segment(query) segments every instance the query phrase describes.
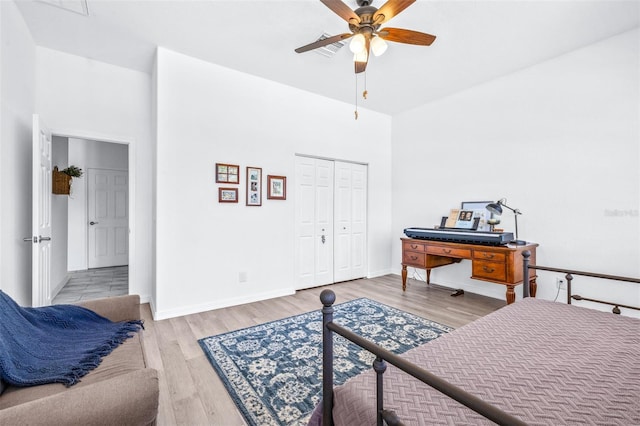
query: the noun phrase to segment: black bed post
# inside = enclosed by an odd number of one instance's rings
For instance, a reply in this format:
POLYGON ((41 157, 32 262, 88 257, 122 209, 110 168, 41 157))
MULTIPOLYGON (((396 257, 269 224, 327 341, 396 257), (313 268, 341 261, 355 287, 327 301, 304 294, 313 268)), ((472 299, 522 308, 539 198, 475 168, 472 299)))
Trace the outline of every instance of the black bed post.
POLYGON ((522 254, 523 256, 523 298, 530 297, 529 286, 530 286, 529 275, 529 264, 531 253, 529 250, 524 250, 522 254))
POLYGON ((327 324, 333 321, 333 314, 334 310, 332 306, 336 298, 335 294, 332 290, 324 289, 320 295, 320 299, 323 305, 322 314, 323 312, 323 417, 323 426, 333 426, 332 412, 333 404, 333 340, 332 331, 328 329, 327 324))
POLYGON ((387 367, 385 362, 381 357, 376 357, 373 363, 373 368, 376 373, 376 397, 377 405, 376 403, 377 419, 377 426, 383 426, 383 413, 384 409, 383 402, 383 374, 386 370, 387 367))

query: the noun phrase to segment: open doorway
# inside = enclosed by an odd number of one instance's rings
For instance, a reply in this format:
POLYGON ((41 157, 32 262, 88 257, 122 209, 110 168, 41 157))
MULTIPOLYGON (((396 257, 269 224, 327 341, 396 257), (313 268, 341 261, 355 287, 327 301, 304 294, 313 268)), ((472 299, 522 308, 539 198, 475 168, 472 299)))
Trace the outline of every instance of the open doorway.
POLYGON ((53 195, 51 202, 52 239, 51 256, 51 279, 53 304, 70 303, 98 298, 129 294, 129 188, 129 145, 54 135, 52 139, 52 164, 61 170, 68 166, 74 165, 83 169, 83 177, 73 179, 71 193, 67 195, 53 195))

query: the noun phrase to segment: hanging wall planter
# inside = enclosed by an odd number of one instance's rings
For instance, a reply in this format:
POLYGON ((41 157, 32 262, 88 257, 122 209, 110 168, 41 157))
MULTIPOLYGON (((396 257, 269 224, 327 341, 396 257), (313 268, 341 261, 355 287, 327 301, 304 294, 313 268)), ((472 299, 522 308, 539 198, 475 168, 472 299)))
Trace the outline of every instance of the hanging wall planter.
POLYGON ((57 165, 52 172, 52 193, 57 194, 70 195, 72 179, 74 177, 80 178, 83 174, 83 170, 75 166, 70 166, 66 168, 59 172, 57 165))

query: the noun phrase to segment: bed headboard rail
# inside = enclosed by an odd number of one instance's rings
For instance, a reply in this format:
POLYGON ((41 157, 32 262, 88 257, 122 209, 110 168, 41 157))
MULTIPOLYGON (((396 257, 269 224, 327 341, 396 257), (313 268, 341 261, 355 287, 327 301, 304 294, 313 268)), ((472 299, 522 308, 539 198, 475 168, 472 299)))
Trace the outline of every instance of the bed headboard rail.
POLYGON ((582 300, 604 304, 613 306, 612 312, 616 314, 621 314, 620 307, 629 309, 640 310, 640 307, 632 306, 580 296, 576 294, 572 294, 572 283, 574 275, 610 280, 627 282, 640 284, 640 279, 620 276, 603 274, 559 268, 534 265, 530 265, 530 259, 531 253, 527 250, 522 252, 523 258, 523 297, 529 297, 529 283, 530 269, 561 273, 565 274, 565 278, 567 283, 567 304, 571 304, 573 300, 582 300))
POLYGON ((378 425, 383 425, 382 420, 393 419, 393 424, 400 424, 394 413, 384 409, 382 400, 383 386, 382 376, 386 368, 385 361, 400 369, 494 422, 500 425, 527 425, 523 421, 493 406, 473 395, 370 341, 333 322, 333 304, 336 298, 335 293, 328 289, 321 291, 320 299, 323 304, 323 420, 323 426, 333 425, 332 411, 333 407, 333 336, 334 332, 370 352, 376 356, 373 367, 377 374, 377 413, 378 425))

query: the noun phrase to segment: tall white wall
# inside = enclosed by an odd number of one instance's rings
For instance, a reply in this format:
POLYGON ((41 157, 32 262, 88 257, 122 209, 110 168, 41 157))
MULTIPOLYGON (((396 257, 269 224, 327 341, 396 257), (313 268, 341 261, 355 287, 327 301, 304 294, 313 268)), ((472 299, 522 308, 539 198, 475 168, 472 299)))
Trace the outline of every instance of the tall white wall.
POLYGON ((149 300, 151 292, 152 212, 152 172, 151 157, 152 153, 151 122, 151 77, 147 74, 44 48, 38 46, 36 66, 37 95, 36 110, 53 131, 63 135, 106 141, 124 141, 129 143, 129 155, 136 161, 130 171, 130 190, 135 191, 135 205, 131 206, 130 216, 133 232, 130 236, 130 249, 133 253, 135 263, 130 266, 130 292, 140 294, 143 300, 149 300))
POLYGON ((273 82, 214 65, 160 48, 157 57, 157 120, 156 297, 154 301, 154 317, 163 318, 292 293, 294 288, 294 170, 296 153, 369 163, 369 224, 368 259, 370 276, 390 271, 390 165, 391 117, 361 109, 359 121, 354 120, 353 105, 344 104, 273 82), (286 201, 267 200, 264 193, 261 207, 245 207, 246 166, 262 167, 265 184, 267 174, 286 175, 289 187, 286 201), (214 168, 216 162, 241 165, 240 203, 236 204, 219 204, 214 168), (247 272, 247 282, 239 283, 239 272, 247 272))
MULTIPOLYGON (((518 221, 521 238, 539 243, 538 264, 630 276, 640 276, 640 91, 639 87, 640 33, 634 30, 394 117, 393 124, 393 265, 399 272, 401 259, 400 237, 405 226, 432 226, 462 201, 507 199, 509 205, 524 212, 518 221)), ((505 290, 503 286, 470 280, 470 263, 463 263, 432 270, 432 282, 502 298, 505 290)), ((587 290, 596 296, 612 296, 620 302, 640 302, 640 289, 614 283, 587 290)), ((555 283, 548 275, 540 274, 539 297, 553 299, 556 294, 555 283)), ((513 232, 513 214, 506 209, 501 226, 513 232)))
POLYGON ((128 145, 122 144, 103 142, 74 138, 69 138, 69 164, 77 166, 83 170, 84 174, 81 178, 73 178, 72 193, 69 197, 69 205, 68 228, 69 234, 68 271, 84 270, 88 269, 87 222, 92 219, 88 217, 87 184, 88 170, 93 168, 98 169, 106 169, 128 171, 128 145))
POLYGON ((35 45, 23 19, 14 2, 1 1, 0 6, 0 93, 1 97, 0 132, 0 221, 0 288, 20 304, 29 306, 31 302, 31 244, 21 240, 31 235, 31 143, 32 115, 35 109, 35 45))

